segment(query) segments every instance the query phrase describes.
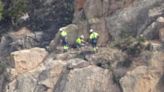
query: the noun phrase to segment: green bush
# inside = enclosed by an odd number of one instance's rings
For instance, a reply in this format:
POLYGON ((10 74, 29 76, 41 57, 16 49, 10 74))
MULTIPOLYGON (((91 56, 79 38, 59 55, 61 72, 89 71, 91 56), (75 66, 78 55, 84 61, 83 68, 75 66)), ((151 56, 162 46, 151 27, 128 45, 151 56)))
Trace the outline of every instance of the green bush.
POLYGON ((0 1, 0 21, 2 19, 3 11, 3 4, 1 0, 0 1))
POLYGON ((9 7, 10 7, 8 10, 8 14, 13 20, 13 21, 17 22, 15 21, 26 12, 27 12, 28 0, 11 0, 9 7))

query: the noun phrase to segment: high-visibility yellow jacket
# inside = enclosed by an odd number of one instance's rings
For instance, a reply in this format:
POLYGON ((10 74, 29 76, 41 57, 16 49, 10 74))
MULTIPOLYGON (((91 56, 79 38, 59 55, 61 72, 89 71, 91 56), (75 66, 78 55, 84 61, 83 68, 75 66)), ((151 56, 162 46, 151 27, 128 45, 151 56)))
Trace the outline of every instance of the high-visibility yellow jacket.
POLYGON ((97 32, 92 32, 94 33, 91 33, 89 38, 92 39, 97 39, 99 35, 97 32))
POLYGON ((79 44, 81 44, 85 41, 79 37, 76 39, 76 43, 79 44))
POLYGON ((62 31, 60 34, 61 37, 66 37, 67 36, 67 32, 66 31, 62 31))

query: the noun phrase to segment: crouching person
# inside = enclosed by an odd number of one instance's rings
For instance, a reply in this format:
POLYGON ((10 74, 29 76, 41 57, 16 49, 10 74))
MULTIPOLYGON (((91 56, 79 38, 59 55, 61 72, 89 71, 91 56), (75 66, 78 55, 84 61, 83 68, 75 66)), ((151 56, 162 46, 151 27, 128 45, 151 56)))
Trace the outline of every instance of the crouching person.
POLYGON ((80 48, 85 44, 84 37, 82 34, 81 36, 76 39, 76 48, 80 48))

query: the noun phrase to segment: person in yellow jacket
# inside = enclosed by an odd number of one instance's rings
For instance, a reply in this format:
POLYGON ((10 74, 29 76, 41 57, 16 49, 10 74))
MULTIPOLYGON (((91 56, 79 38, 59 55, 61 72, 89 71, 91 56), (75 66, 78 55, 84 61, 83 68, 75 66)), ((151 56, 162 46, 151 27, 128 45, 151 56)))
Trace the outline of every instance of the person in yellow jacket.
POLYGON ((69 47, 68 45, 67 38, 67 32, 62 28, 59 29, 60 35, 60 36, 64 50, 65 51, 67 51, 69 47))
POLYGON ((82 35, 76 39, 76 48, 80 48, 85 42, 84 40, 84 36, 82 35))
POLYGON ((89 38, 92 45, 94 51, 96 52, 98 48, 97 45, 97 41, 99 37, 99 34, 92 29, 90 29, 90 34, 89 38))

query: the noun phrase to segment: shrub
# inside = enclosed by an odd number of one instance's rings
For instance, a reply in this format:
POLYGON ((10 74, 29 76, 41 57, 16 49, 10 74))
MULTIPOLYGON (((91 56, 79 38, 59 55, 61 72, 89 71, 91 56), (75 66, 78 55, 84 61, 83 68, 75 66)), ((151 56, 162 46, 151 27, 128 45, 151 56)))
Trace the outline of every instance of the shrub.
POLYGON ((13 19, 12 21, 16 22, 17 19, 24 14, 27 10, 27 8, 28 0, 11 0, 8 11, 8 15, 13 19))
POLYGON ((0 1, 0 21, 2 19, 3 11, 3 4, 1 0, 0 1))

